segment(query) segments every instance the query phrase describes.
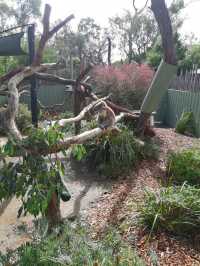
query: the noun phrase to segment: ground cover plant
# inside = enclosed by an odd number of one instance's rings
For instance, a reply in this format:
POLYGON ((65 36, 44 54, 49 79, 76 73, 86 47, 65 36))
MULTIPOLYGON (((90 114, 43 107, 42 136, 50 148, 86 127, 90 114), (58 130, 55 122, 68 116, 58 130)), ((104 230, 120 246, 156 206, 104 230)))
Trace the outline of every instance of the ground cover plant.
POLYGON ((190 235, 194 234, 198 234, 200 226, 200 189, 185 184, 181 186, 170 186, 165 188, 161 188, 158 192, 146 191, 145 200, 143 206, 139 208, 140 216, 140 220, 142 224, 152 232, 163 230, 166 230, 175 234, 192 236, 190 235))
POLYGON ((0 263, 12 265, 18 265, 25 266, 29 265, 42 266, 54 266, 67 265, 78 266, 82 265, 89 266, 95 266, 99 265, 104 266, 114 265, 129 266, 143 266, 144 264, 130 247, 122 241, 120 236, 113 230, 107 233, 102 241, 92 241, 89 237, 85 229, 79 225, 75 225, 65 224, 62 228, 62 234, 59 235, 54 232, 53 234, 38 241, 36 239, 31 243, 21 246, 18 250, 0 256, 0 263))
POLYGON ((177 184, 182 184, 186 182, 191 185, 199 185, 200 183, 200 153, 199 149, 190 148, 182 151, 170 153, 167 163, 167 172, 168 180, 169 182, 173 182, 177 184))
POLYGON ((183 112, 179 120, 176 125, 175 129, 177 133, 183 134, 191 136, 196 136, 196 131, 194 115, 192 112, 183 112))
POLYGON ((152 140, 147 140, 143 142, 138 140, 134 134, 133 131, 126 127, 121 124, 119 126, 121 130, 121 133, 116 132, 116 134, 110 133, 105 134, 102 136, 90 141, 83 145, 75 145, 72 150, 73 157, 80 161, 84 161, 91 169, 91 166, 100 174, 111 177, 117 177, 122 174, 127 174, 131 170, 132 170, 136 167, 137 163, 144 159, 158 159, 159 149, 159 145, 152 140))

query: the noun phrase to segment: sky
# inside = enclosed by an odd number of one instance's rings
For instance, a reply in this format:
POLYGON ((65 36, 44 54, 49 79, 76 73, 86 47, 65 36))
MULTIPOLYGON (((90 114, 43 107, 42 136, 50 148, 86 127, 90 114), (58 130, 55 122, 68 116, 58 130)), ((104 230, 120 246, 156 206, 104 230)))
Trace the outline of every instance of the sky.
MULTIPOLYGON (((130 10, 133 9, 132 4, 132 0, 43 0, 43 5, 48 2, 52 7, 52 22, 58 19, 62 19, 72 13, 75 15, 75 19, 72 23, 73 25, 77 25, 80 19, 84 17, 88 17, 89 16, 94 18, 96 22, 103 26, 108 25, 108 18, 114 16, 115 14, 119 14, 123 13, 123 10, 128 9, 130 10)), ((199 14, 200 8, 200 0, 184 0, 187 6, 182 14, 185 19, 181 32, 184 35, 190 35, 190 33, 194 33, 196 37, 200 40, 200 26, 199 28, 200 20, 199 14), (192 2, 189 4, 187 3, 192 2)), ((139 7, 144 4, 145 0, 136 0, 136 5, 139 7)), ((166 0, 166 4, 170 4, 174 0, 166 0)))

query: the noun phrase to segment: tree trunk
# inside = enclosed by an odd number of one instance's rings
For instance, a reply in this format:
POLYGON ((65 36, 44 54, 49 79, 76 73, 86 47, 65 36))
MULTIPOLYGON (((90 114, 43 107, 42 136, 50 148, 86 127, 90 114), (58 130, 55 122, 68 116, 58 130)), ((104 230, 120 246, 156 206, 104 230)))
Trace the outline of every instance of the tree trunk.
POLYGON ((49 225, 49 231, 53 230, 51 229, 53 228, 61 223, 62 219, 61 218, 60 206, 60 202, 59 200, 56 192, 53 192, 52 195, 52 197, 49 203, 46 213, 46 217, 48 221, 49 225))
MULTIPOLYGON (((172 66, 176 66, 177 62, 175 49, 173 41, 173 35, 171 21, 169 15, 169 13, 164 0, 151 0, 151 8, 153 12, 159 27, 160 32, 162 39, 162 44, 164 52, 164 62, 168 64, 168 66, 172 65, 172 66)), ((164 82, 160 85, 164 88, 160 94, 160 88, 153 85, 158 83, 159 75, 155 75, 155 77, 143 102, 142 107, 143 107, 152 103, 154 104, 154 111, 155 111, 163 96, 163 91, 168 89, 168 82, 164 82), (152 98, 153 94, 156 95, 157 93, 156 101, 152 98)), ((152 130, 149 126, 148 122, 150 118, 152 111, 144 108, 142 108, 137 128, 137 134, 143 136, 150 131, 152 135, 152 130)), ((170 70, 171 76, 172 79, 174 71, 172 67, 170 70)), ((160 69, 163 67, 161 62, 160 69)), ((159 69, 158 69, 156 74, 158 74, 159 69)))
MULTIPOLYGON (((82 96, 77 87, 78 86, 76 86, 73 91, 75 92, 73 92, 74 94, 74 100, 73 104, 74 108, 74 114, 75 118, 81 111, 82 101, 82 96)), ((75 135, 78 135, 80 133, 81 127, 81 121, 79 121, 75 123, 75 135)))
POLYGON ((108 65, 111 66, 111 38, 109 37, 107 37, 108 43, 108 65))

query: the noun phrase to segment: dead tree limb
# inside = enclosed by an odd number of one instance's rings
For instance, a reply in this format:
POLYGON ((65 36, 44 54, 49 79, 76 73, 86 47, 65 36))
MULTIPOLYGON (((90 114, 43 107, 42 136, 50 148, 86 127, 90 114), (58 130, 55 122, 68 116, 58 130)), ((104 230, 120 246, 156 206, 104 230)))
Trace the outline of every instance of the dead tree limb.
POLYGON ((36 52, 36 54, 34 60, 32 64, 34 66, 40 65, 41 63, 44 49, 48 40, 52 38, 54 34, 55 34, 66 24, 72 19, 74 18, 74 15, 72 15, 68 16, 65 20, 62 21, 51 30, 50 29, 50 19, 51 9, 50 5, 46 4, 43 18, 42 23, 43 21, 43 33, 39 42, 38 48, 36 52))
MULTIPOLYGON (((83 88, 82 87, 80 83, 84 78, 90 71, 92 69, 92 65, 88 65, 87 67, 80 72, 80 74, 76 80, 76 82, 74 86, 73 94, 74 98, 73 107, 74 105, 74 116, 76 116, 81 112, 82 106, 85 100, 85 95, 86 91, 81 89, 83 88)), ((79 134, 80 132, 81 127, 81 123, 80 121, 75 123, 75 134, 79 134)))
POLYGON ((37 72, 44 71, 52 67, 56 67, 54 66, 58 64, 46 64, 40 65, 42 60, 42 55, 47 41, 60 29, 61 29, 64 24, 71 20, 74 16, 72 15, 68 17, 60 23, 49 32, 49 21, 51 9, 49 5, 45 5, 45 10, 43 20, 43 33, 40 40, 38 49, 37 50, 35 58, 32 65, 28 67, 23 68, 21 71, 17 70, 8 75, 9 79, 8 84, 8 104, 6 109, 0 112, 0 127, 3 128, 17 140, 21 140, 22 138, 21 134, 16 126, 15 119, 18 111, 19 101, 18 85, 26 78, 31 76, 37 72))

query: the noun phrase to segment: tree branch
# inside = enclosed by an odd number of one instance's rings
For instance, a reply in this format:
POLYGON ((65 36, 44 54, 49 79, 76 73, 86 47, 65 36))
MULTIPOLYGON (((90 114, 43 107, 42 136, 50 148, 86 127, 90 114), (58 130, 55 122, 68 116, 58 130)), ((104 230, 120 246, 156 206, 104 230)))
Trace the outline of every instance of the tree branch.
POLYGON ((37 50, 36 55, 32 64, 34 66, 40 65, 42 61, 42 57, 45 46, 48 40, 53 37, 53 35, 57 33, 62 27, 72 19, 74 18, 74 15, 72 15, 68 16, 65 20, 62 21, 50 31, 49 28, 49 23, 51 11, 51 9, 50 5, 46 4, 43 18, 43 33, 40 40, 39 45, 37 50))
POLYGON ((133 0, 133 7, 135 11, 136 16, 137 15, 140 15, 145 9, 147 5, 149 0, 146 0, 146 1, 143 7, 138 11, 138 9, 135 4, 135 1, 137 0, 133 0))

